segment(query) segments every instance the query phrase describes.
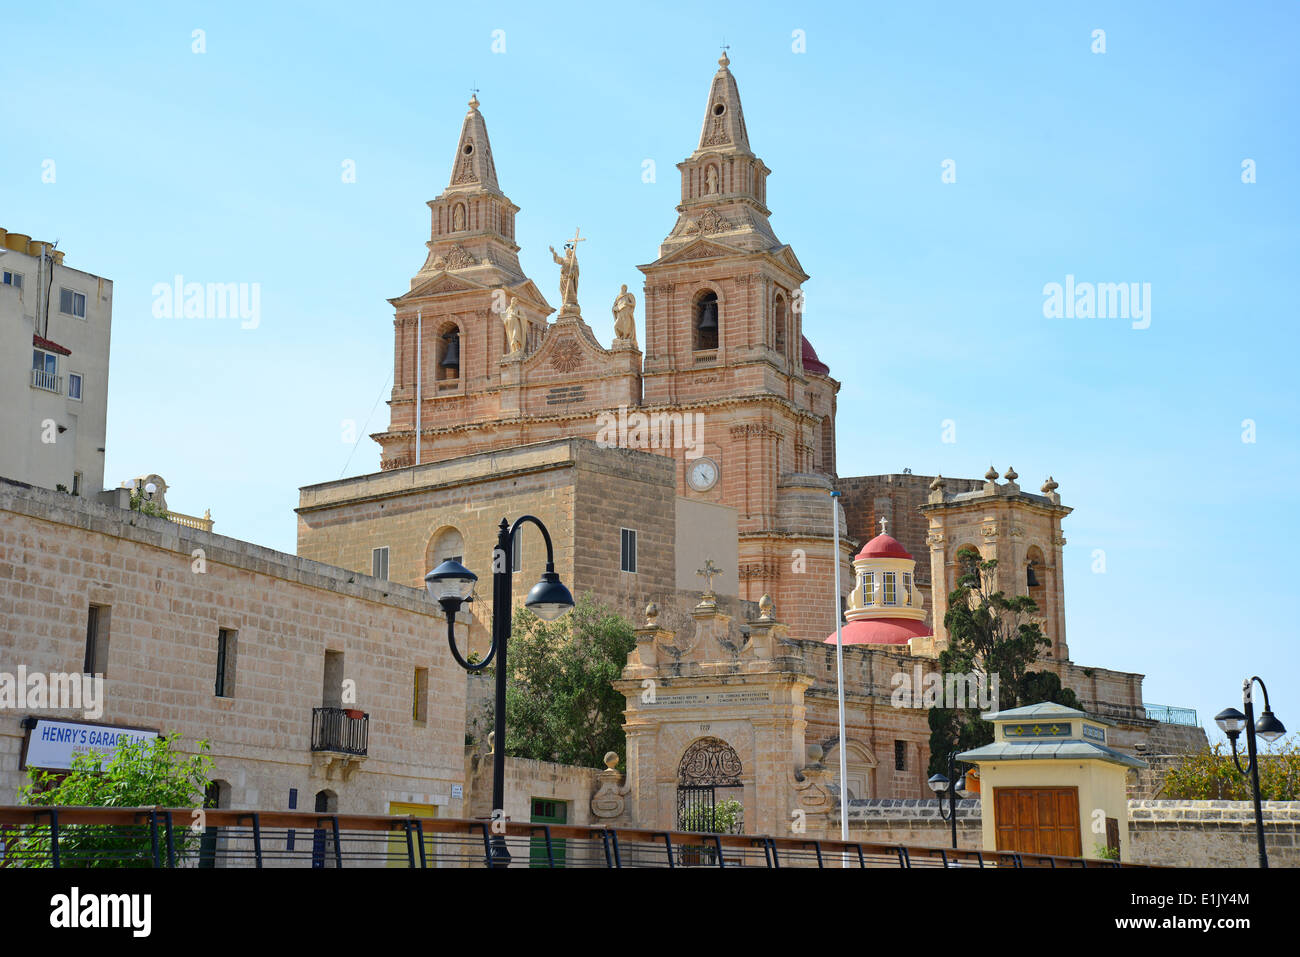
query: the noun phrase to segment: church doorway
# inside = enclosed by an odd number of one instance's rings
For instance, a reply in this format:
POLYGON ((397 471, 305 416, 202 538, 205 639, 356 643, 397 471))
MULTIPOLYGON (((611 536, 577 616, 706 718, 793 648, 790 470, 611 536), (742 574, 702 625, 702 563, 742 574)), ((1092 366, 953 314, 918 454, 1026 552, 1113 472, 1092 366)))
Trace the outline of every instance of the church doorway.
POLYGON ((707 737, 696 740, 688 747, 679 764, 677 795, 677 830, 713 833, 742 833, 744 828, 743 815, 743 767, 735 749, 719 738, 707 737))

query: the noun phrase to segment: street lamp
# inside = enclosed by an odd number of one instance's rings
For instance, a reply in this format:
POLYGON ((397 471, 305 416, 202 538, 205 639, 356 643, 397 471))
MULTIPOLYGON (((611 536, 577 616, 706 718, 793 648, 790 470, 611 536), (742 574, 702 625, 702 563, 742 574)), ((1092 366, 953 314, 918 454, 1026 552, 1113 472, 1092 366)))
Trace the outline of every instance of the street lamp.
POLYGON ((948 755, 947 764, 948 775, 936 774, 930 777, 927 782, 932 791, 940 797, 940 813, 942 820, 951 820, 952 846, 955 851, 958 847, 956 801, 959 795, 962 799, 974 797, 974 792, 968 790, 966 773, 961 774, 960 779, 956 779, 956 758, 957 752, 953 751, 948 755), (947 813, 942 799, 943 795, 947 796, 947 813))
POLYGON ((1231 743, 1234 763, 1241 775, 1249 775, 1252 787, 1260 867, 1268 867, 1263 825, 1258 768, 1256 741, 1257 735, 1271 743, 1285 734, 1285 727, 1274 715, 1269 704, 1268 693, 1263 681, 1257 676, 1243 681, 1243 703, 1245 714, 1231 708, 1223 710, 1214 718, 1231 743), (1257 681, 1264 693, 1264 710, 1258 721, 1254 721, 1253 702, 1253 685, 1257 681), (1246 731, 1248 760, 1247 768, 1243 768, 1238 757, 1237 740, 1244 726, 1246 731))
MULTIPOLYGON (((547 553, 545 571, 525 599, 525 605, 544 621, 555 621, 575 606, 572 596, 555 571, 552 541, 544 524, 534 516, 524 515, 511 526, 505 518, 500 521, 497 546, 493 554, 492 639, 488 654, 481 662, 471 663, 465 660, 456 647, 454 631, 455 616, 463 605, 473 600, 472 591, 478 576, 457 561, 448 559, 424 576, 427 590, 443 609, 446 616, 449 647, 457 663, 468 672, 481 672, 498 656, 495 691, 493 786, 493 824, 500 820, 504 826, 504 762, 505 750, 506 648, 511 628, 513 540, 523 523, 530 522, 538 527, 544 538, 547 553)), ((503 835, 497 833, 492 840, 492 866, 509 867, 510 857, 503 835)))

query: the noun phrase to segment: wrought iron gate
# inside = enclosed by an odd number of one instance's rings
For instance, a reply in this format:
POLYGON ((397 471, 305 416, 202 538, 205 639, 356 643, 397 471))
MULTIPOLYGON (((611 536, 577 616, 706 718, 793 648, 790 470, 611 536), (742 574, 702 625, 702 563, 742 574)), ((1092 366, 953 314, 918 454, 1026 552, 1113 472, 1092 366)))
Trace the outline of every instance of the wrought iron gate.
POLYGON ((734 801, 743 809, 742 765, 734 749, 720 739, 710 737, 696 740, 686 751, 679 765, 677 796, 677 826, 679 830, 719 833, 742 833, 743 817, 729 806, 725 814, 719 814, 719 802, 734 801))

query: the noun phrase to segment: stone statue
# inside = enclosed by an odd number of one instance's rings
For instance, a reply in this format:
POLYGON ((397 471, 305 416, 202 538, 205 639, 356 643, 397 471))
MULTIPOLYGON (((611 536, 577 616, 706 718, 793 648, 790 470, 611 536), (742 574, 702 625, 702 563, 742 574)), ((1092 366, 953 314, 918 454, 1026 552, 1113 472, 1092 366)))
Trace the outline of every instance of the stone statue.
POLYGON ((571 241, 564 243, 565 257, 561 258, 551 246, 550 249, 554 262, 561 266, 561 279, 560 283, 561 299, 560 315, 580 315, 580 309, 577 298, 579 274, 579 267, 576 254, 577 242, 586 240, 579 237, 579 232, 575 229, 575 235, 571 241))
POLYGON ((706 174, 705 178, 706 182, 706 194, 715 194, 718 190, 718 176, 716 168, 710 165, 706 170, 706 174))
POLYGON ((504 315, 503 320, 507 341, 507 348, 508 354, 514 354, 521 351, 524 347, 524 330, 525 324, 522 313, 517 297, 511 297, 508 308, 504 315))
POLYGON ((634 310, 636 302, 635 296, 628 292, 627 285, 623 284, 620 292, 613 304, 612 311, 615 318, 614 330, 616 339, 634 342, 636 330, 634 318, 634 310))

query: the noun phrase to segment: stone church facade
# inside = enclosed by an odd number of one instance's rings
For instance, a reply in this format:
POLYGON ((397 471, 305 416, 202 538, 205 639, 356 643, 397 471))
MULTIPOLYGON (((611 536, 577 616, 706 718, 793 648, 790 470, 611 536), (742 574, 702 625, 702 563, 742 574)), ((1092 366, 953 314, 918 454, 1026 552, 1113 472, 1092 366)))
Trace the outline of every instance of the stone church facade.
MULTIPOLYGON (((643 272, 644 335, 639 342, 622 295, 618 338, 604 347, 582 317, 578 235, 552 258, 562 269, 559 312, 519 265, 514 203, 503 193, 477 98, 464 118, 447 187, 432 202, 427 258, 394 307, 394 379, 388 428, 373 436, 382 449, 378 473, 302 488, 299 509, 299 555, 371 573, 382 549, 384 574, 411 587, 447 556, 487 574, 499 518, 530 512, 544 519, 556 540, 557 569, 577 594, 588 591, 642 625, 619 687, 627 696, 627 785, 602 784, 606 820, 650 827, 677 827, 692 788, 736 795, 747 830, 781 833, 798 811, 813 833, 836 827, 839 747, 846 749, 849 791, 858 798, 927 798, 928 709, 895 698, 896 676, 932 671, 947 640, 942 617, 964 551, 998 561, 995 588, 1034 597, 1049 645, 1042 661, 1094 713, 1115 721, 1117 746, 1131 749, 1151 735, 1137 674, 1074 665, 1065 636, 1062 523, 1069 512, 1050 477, 1036 493, 1021 488, 1014 469, 972 480, 905 474, 841 477, 835 464, 837 382, 806 336, 800 260, 772 229, 765 185, 770 171, 751 147, 735 78, 724 54, 713 77, 697 146, 682 162, 676 221, 643 272), (836 562, 854 639, 846 636, 847 741, 838 741, 834 660, 836 562), (831 491, 841 492, 840 549, 835 553, 831 491), (708 557, 722 573, 706 585, 693 576, 708 557), (638 542, 629 566, 627 532, 638 542)), ((530 586, 540 543, 530 543, 515 583, 517 602, 530 586)), ((489 607, 472 605, 471 648, 485 646, 489 607)), ((469 725, 482 724, 471 699, 469 725)))

